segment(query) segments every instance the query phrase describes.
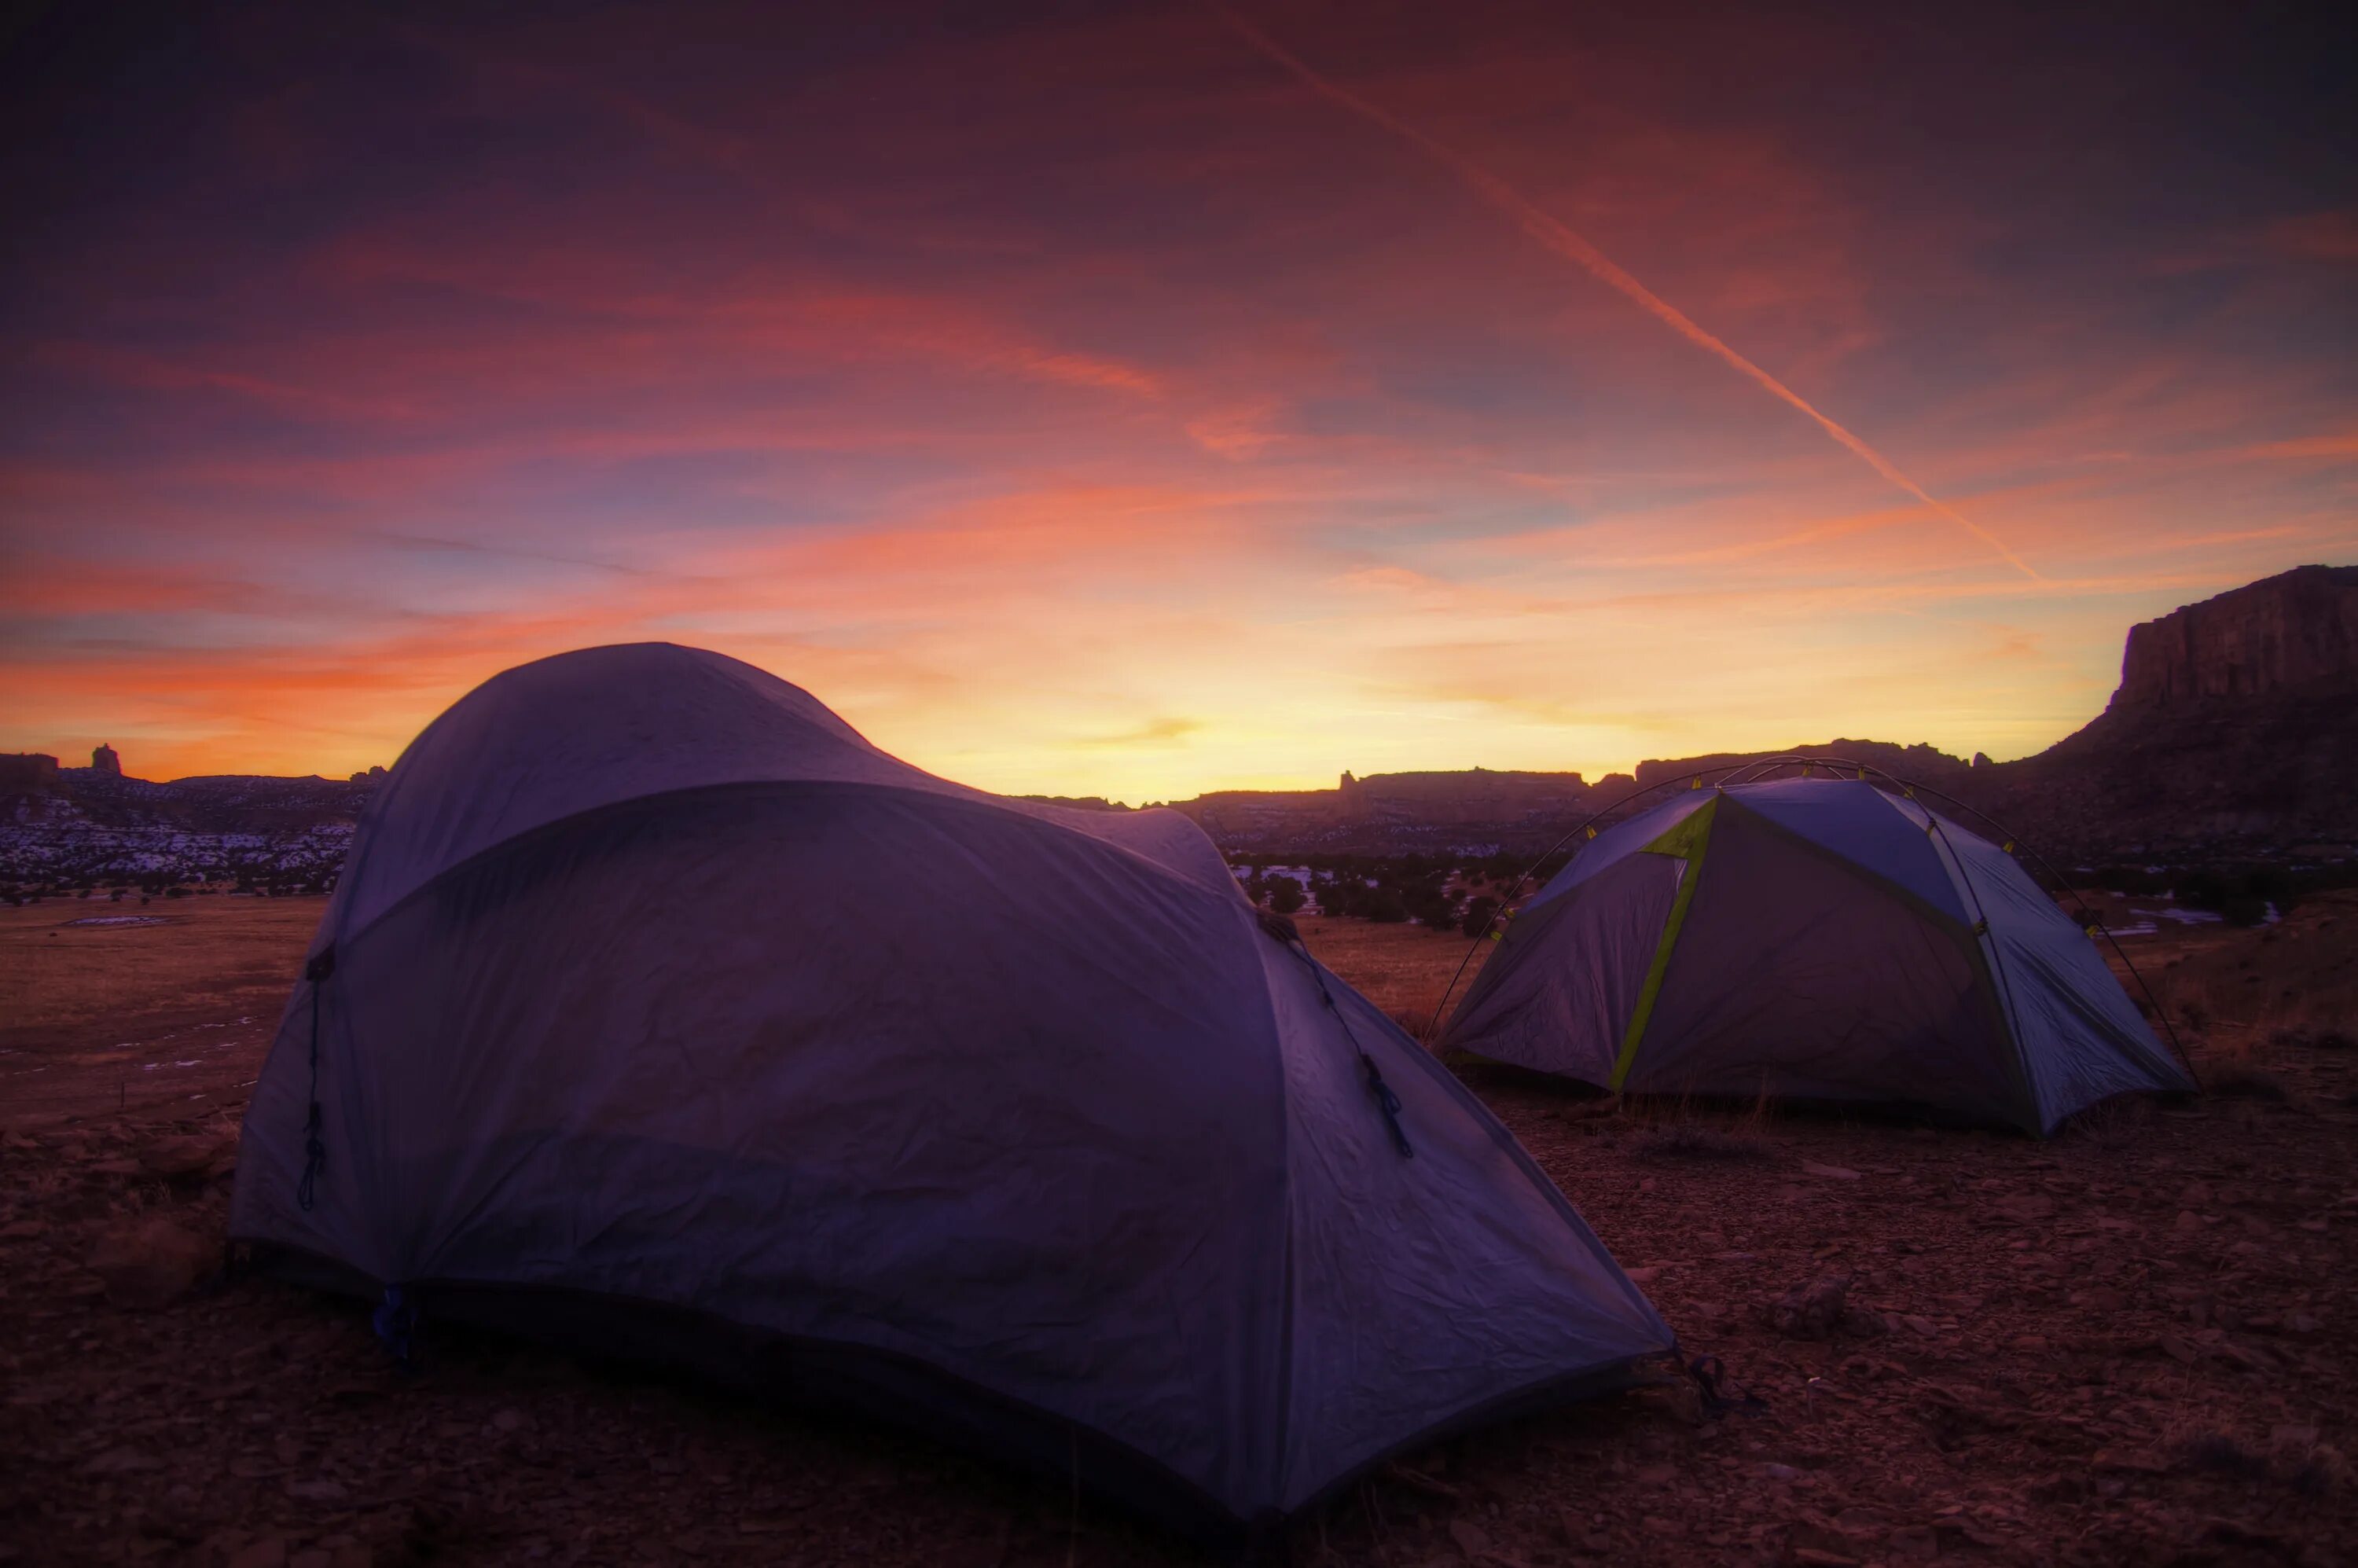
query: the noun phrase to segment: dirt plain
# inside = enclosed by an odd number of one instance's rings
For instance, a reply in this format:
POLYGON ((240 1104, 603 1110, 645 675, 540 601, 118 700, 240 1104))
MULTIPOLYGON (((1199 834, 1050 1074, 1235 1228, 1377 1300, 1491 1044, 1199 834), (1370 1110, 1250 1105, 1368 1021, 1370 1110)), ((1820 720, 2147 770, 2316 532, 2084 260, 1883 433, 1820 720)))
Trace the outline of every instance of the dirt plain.
MULTIPOLYGON (((1717 1356, 1745 1401, 1715 1411, 1681 1379, 1444 1443, 1386 1469, 1294 1530, 1280 1555, 1293 1563, 1517 1565, 1610 1563, 2342 1563, 2358 1542, 2352 1233, 2358 1226, 2358 894, 2319 898, 2266 930, 2166 929, 2132 946, 2214 1092, 2190 1105, 2115 1104, 2046 1142, 1882 1120, 1635 1105, 1608 1111, 1551 1085, 1472 1065, 1466 1076, 1647 1288, 1693 1355, 1717 1356), (1769 1309, 1793 1289, 1846 1274, 1850 1312, 1822 1339, 1772 1327, 1769 1309)), ((109 1240, 158 1220, 214 1245, 223 1229, 237 1117, 320 903, 201 897, 144 909, 92 900, 0 910, 0 1562, 147 1562, 314 1568, 408 1563, 1188 1563, 1210 1560, 1054 1480, 1014 1475, 914 1435, 765 1406, 479 1335, 438 1334, 418 1374, 394 1370, 359 1305, 244 1279, 143 1307, 109 1240), (160 925, 68 925, 128 915, 160 925)), ((1396 1015, 1428 1013, 1466 944, 1412 928, 1310 919, 1312 946, 1396 1015)))

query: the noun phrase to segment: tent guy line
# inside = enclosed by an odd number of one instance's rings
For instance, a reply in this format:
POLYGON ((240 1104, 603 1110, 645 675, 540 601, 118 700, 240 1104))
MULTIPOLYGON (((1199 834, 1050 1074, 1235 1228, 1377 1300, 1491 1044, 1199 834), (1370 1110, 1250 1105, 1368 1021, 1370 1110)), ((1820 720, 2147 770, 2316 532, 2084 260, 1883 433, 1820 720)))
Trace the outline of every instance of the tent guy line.
POLYGON ((1693 344, 1708 351, 1813 421, 1831 438, 1889 483, 1975 538, 2028 579, 2043 581, 2042 575, 1995 534, 1935 497, 1859 437, 1647 287, 1582 236, 1481 165, 1320 73, 1231 10, 1216 5, 1213 9, 1249 44, 1329 101, 1417 147, 1438 162, 1545 248, 1579 266, 1633 302, 1693 344))

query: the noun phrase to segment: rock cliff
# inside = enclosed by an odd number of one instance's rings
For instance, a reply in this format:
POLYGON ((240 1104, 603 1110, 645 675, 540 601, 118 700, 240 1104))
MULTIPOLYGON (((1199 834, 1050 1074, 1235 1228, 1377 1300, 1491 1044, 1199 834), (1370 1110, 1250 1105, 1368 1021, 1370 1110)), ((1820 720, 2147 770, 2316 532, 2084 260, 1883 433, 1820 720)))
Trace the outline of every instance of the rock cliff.
POLYGON ((2131 628, 2126 641, 2121 683, 2109 706, 2114 710, 2155 708, 2213 698, 2246 698, 2358 689, 2358 567, 2306 566, 2237 589, 2131 628))

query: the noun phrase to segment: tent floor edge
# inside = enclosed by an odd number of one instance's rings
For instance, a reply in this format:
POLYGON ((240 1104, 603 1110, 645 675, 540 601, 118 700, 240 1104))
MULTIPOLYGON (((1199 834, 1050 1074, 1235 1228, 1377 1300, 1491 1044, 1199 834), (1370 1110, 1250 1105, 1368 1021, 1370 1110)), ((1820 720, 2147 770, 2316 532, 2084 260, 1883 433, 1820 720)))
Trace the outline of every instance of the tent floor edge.
MULTIPOLYGON (((1639 1370, 1648 1355, 1552 1377, 1457 1411, 1359 1463, 1290 1509, 1267 1508, 1243 1518, 1156 1461, 1097 1432, 974 1385, 914 1357, 845 1342, 805 1339, 753 1328, 695 1309, 553 1287, 429 1280, 408 1288, 426 1325, 457 1325, 557 1349, 589 1363, 676 1374, 722 1396, 899 1433, 1028 1472, 1040 1481, 1078 1485, 1144 1522, 1221 1552, 1250 1554, 1398 1457, 1466 1431, 1657 1382, 1639 1370)), ((252 1249, 253 1274, 371 1303, 383 1297, 384 1283, 349 1263, 252 1237, 231 1238, 252 1249)))

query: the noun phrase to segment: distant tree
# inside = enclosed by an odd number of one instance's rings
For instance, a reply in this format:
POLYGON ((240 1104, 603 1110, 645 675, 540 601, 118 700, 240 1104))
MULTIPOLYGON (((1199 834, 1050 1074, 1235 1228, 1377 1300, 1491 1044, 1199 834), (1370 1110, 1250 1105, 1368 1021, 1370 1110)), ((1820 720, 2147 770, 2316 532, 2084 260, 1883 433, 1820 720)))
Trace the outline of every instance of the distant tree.
POLYGON ((1292 876, 1281 876, 1271 880, 1270 890, 1270 908, 1278 914, 1292 915, 1304 907, 1307 898, 1299 881, 1292 876))
POLYGON ((1433 929, 1453 929, 1457 922, 1455 901, 1439 887, 1419 883, 1402 890, 1402 902, 1407 913, 1419 923, 1433 929))
POLYGON ((1357 913, 1372 922, 1392 924, 1406 922, 1409 913, 1400 888, 1387 885, 1367 890, 1364 897, 1358 900, 1357 913))
POLYGON ((1497 899, 1487 896, 1476 896, 1468 902, 1460 926, 1461 933, 1469 938, 1478 938, 1487 933, 1500 906, 1497 899))
POLYGON ((2261 925, 2266 923, 2268 901, 2254 895, 2238 893, 2226 896, 2219 904, 2219 912, 2226 923, 2234 925, 2249 927, 2261 925))
POLYGON ((2218 910, 2228 897, 2227 879, 2216 871, 2203 869, 2181 877, 2174 890, 2177 900, 2187 906, 2205 910, 2218 910))

